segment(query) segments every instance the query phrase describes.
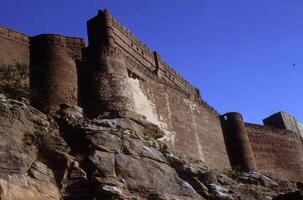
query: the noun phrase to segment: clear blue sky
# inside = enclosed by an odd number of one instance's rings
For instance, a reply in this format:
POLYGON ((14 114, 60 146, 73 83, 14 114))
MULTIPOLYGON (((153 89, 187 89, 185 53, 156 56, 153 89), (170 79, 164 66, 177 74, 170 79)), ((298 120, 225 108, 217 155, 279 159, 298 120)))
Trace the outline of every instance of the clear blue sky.
POLYGON ((128 28, 151 48, 158 51, 164 59, 196 87, 200 89, 204 99, 212 105, 221 113, 232 111, 242 112, 246 121, 261 123, 261 119, 275 112, 282 110, 290 113, 303 122, 303 0, 297 0, 102 0, 13 0, 1 0, 0 15, 0 24, 31 35, 43 33, 57 33, 72 36, 86 37, 86 20, 96 15, 98 9, 109 8, 113 16, 128 28))

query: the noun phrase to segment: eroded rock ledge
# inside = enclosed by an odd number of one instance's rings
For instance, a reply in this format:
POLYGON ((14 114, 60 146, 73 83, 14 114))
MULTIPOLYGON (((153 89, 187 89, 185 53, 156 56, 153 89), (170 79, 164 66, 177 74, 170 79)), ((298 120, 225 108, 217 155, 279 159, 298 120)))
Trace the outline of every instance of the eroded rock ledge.
POLYGON ((123 118, 115 118, 111 117, 91 119, 84 118, 81 107, 71 107, 63 104, 54 116, 47 116, 30 106, 25 99, 23 102, 5 98, 6 97, 0 94, 0 192, 2 200, 44 200, 48 199, 52 200, 67 199, 71 200, 116 199, 180 200, 195 199, 238 199, 242 200, 289 199, 295 200, 302 198, 298 188, 302 183, 292 183, 286 180, 275 180, 256 172, 244 173, 235 171, 231 172, 223 172, 208 168, 204 164, 190 160, 181 155, 171 153, 161 138, 165 135, 157 127, 138 118, 125 114, 123 118))

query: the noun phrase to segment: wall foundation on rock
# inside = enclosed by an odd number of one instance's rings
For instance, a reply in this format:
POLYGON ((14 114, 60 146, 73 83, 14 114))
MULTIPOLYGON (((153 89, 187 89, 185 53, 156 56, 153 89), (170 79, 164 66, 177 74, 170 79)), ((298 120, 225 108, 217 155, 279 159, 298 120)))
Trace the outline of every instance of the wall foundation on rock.
POLYGON ((97 16, 87 21, 88 37, 89 42, 87 47, 83 39, 51 34, 45 34, 32 37, 4 28, 0 26, 0 65, 10 65, 18 63, 30 65, 31 104, 42 111, 47 113, 55 111, 60 104, 78 105, 84 108, 85 114, 91 118, 119 118, 128 117, 146 124, 151 124, 163 133, 163 137, 158 139, 174 152, 183 154, 192 159, 202 161, 212 168, 224 169, 239 168, 245 171, 259 171, 270 176, 287 178, 291 180, 303 180, 303 125, 286 113, 278 113, 264 120, 265 126, 245 123, 240 113, 228 113, 222 116, 202 98, 199 89, 195 88, 163 60, 159 53, 151 50, 111 16, 108 10, 99 11, 97 16))

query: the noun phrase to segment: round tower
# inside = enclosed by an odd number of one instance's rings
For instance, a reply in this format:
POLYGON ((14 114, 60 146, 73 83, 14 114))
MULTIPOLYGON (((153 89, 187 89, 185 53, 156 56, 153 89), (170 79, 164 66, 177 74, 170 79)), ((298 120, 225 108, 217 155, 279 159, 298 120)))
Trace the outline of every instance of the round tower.
POLYGON ((31 92, 31 101, 32 105, 45 112, 50 112, 55 109, 59 105, 63 103, 73 105, 77 105, 78 87, 77 69, 75 61, 69 56, 65 37, 57 35, 46 34, 44 35, 40 35, 31 38, 30 45, 31 54, 30 58, 31 74, 30 78, 31 92))
POLYGON ((229 157, 231 165, 234 168, 238 167, 244 171, 256 171, 256 166, 254 156, 245 127, 243 119, 241 113, 231 112, 223 115, 221 117, 222 126, 224 134, 225 141, 229 157))
POLYGON ((126 66, 126 58, 121 49, 115 42, 111 25, 111 17, 107 11, 99 11, 97 16, 87 22, 89 39, 89 45, 86 52, 87 62, 87 69, 85 69, 86 78, 85 82, 86 88, 89 88, 88 91, 80 90, 85 92, 84 106, 88 114, 94 117, 106 112, 125 111, 133 111, 133 104, 132 95, 128 79, 128 72, 126 66))
POLYGON ((89 67, 88 72, 88 84, 90 89, 86 92, 90 92, 89 93, 85 102, 89 113, 92 115, 96 116, 105 112, 126 111, 133 111, 133 102, 128 80, 128 74, 125 63, 125 59, 121 52, 118 48, 106 47, 105 48, 95 49, 88 49, 90 50, 88 58, 89 67))

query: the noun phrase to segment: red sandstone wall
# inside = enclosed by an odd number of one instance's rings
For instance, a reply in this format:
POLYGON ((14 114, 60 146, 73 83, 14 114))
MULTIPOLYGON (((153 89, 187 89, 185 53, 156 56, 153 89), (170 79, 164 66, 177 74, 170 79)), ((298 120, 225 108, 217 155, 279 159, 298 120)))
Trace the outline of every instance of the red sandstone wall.
POLYGON ((225 145, 219 117, 219 114, 199 98, 198 91, 166 64, 161 59, 158 55, 154 53, 117 22, 112 18, 107 28, 111 29, 113 39, 117 47, 123 50, 126 57, 126 66, 129 72, 130 80, 135 88, 131 88, 141 93, 136 96, 138 103, 145 103, 145 107, 143 111, 136 110, 139 114, 146 115, 148 120, 158 125, 167 132, 167 138, 165 138, 177 152, 181 152, 192 158, 204 160, 211 167, 224 169, 230 167, 225 145), (139 91, 137 85, 140 87, 139 91))
POLYGON ((266 126, 257 125, 251 124, 246 123, 246 127, 249 138, 254 155, 256 161, 257 169, 263 173, 269 175, 273 177, 282 178, 293 180, 303 180, 303 152, 302 139, 295 133, 291 131, 283 129, 279 129, 266 126))
POLYGON ((82 61, 83 57, 83 51, 86 45, 83 39, 81 38, 69 37, 65 37, 67 49, 69 56, 73 58, 74 60, 78 62, 82 61))
MULTIPOLYGON (((194 113, 193 119, 196 123, 196 127, 194 126, 196 130, 197 136, 200 142, 205 159, 209 166, 214 168, 218 167, 225 168, 229 167, 229 162, 224 141, 223 134, 218 113, 214 111, 207 105, 197 103, 193 102, 192 104, 193 108, 192 109, 192 113, 194 113)), ((179 144, 182 145, 182 139, 179 144)), ((185 133, 183 137, 187 137, 185 133)), ((184 116, 188 118, 190 116, 184 116)), ((175 128, 178 130, 178 127, 175 128)), ((181 124, 183 120, 182 119, 181 124)))
POLYGON ((171 142, 172 148, 179 152, 185 153, 186 155, 195 159, 203 160, 211 167, 224 169, 230 167, 226 150, 222 131, 219 116, 217 112, 213 110, 207 105, 197 101, 191 98, 185 94, 165 84, 149 79, 142 79, 139 81, 141 90, 151 103, 161 127, 166 130, 175 134, 173 138, 168 138, 168 141, 171 142))
POLYGON ((14 64, 19 63, 28 65, 29 63, 29 40, 28 36, 25 35, 3 27, 0 27, 0 65, 3 64, 14 64))

